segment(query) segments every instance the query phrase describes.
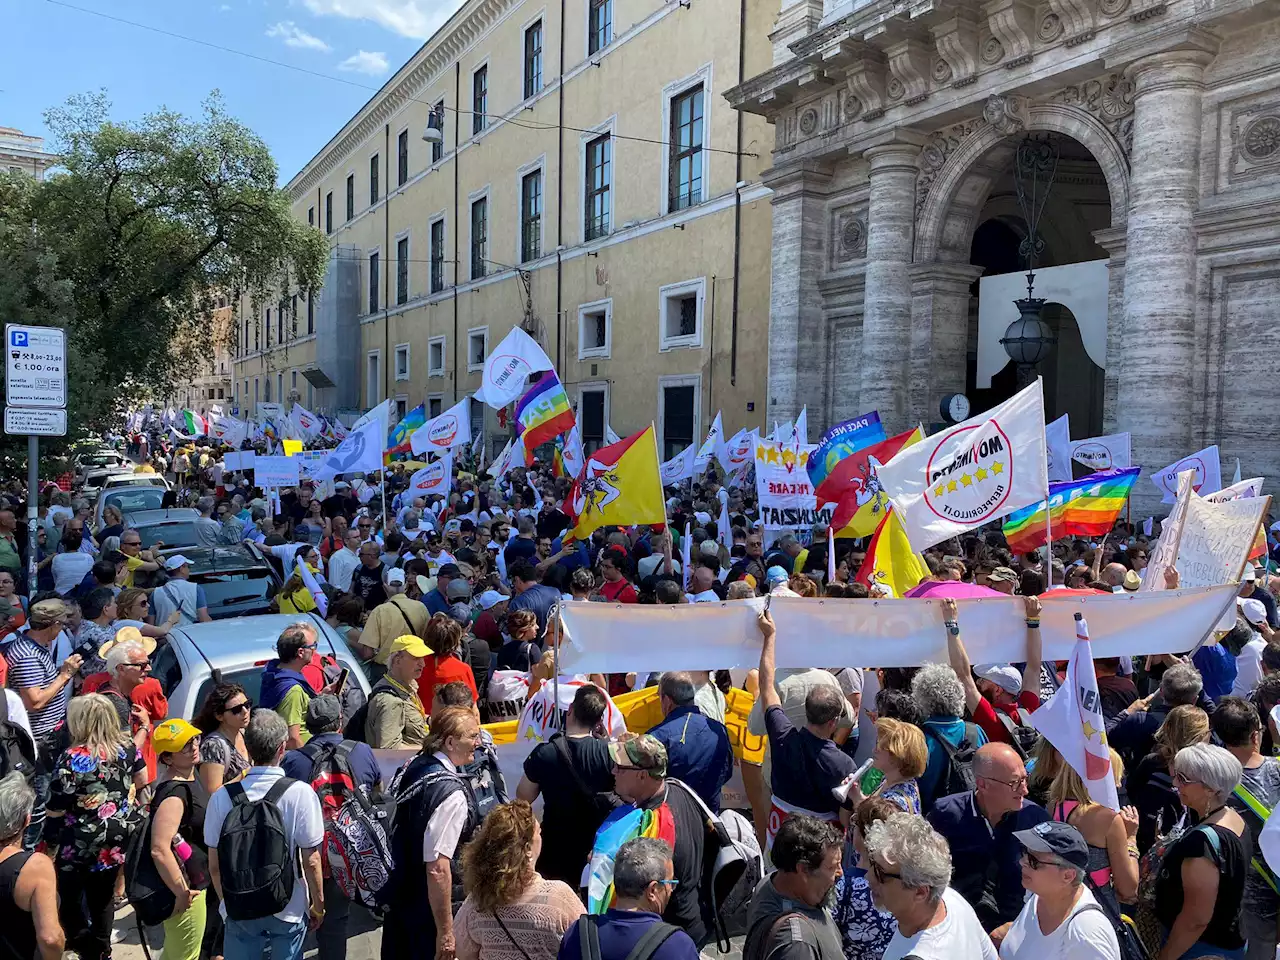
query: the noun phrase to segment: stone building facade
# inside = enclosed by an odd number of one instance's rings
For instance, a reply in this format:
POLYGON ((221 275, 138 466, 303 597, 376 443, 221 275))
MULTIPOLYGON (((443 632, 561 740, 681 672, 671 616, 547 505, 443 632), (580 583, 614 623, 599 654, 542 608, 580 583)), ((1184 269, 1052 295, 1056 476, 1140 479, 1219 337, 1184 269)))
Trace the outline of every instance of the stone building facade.
MULTIPOLYGON (((774 66, 727 93, 735 108, 767 117, 776 128, 772 165, 761 177, 773 190, 772 288, 769 327, 769 418, 783 420, 807 406, 827 423, 877 408, 890 430, 936 421, 943 394, 973 392, 978 277, 994 272, 979 247, 990 220, 1026 232, 1009 192, 1013 154, 1024 137, 1051 138, 1062 147, 1059 177, 1070 201, 1049 209, 1041 235, 1062 234, 1057 263, 1105 258, 1105 365, 1097 380, 1099 429, 1132 433, 1134 463, 1157 469, 1208 444, 1220 443, 1223 463, 1240 456, 1246 475, 1280 476, 1280 447, 1271 428, 1267 388, 1280 334, 1280 54, 1280 5, 1242 0, 916 0, 785 0, 773 32, 774 66)), ((1145 479, 1135 496, 1134 511, 1155 507, 1145 479)))

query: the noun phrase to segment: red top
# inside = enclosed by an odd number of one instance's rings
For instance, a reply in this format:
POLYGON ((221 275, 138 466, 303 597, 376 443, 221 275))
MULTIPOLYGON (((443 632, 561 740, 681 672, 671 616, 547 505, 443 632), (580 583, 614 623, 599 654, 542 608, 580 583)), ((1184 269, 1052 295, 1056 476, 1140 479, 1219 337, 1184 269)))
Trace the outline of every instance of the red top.
POLYGON ((610 602, 623 603, 638 603, 638 595, 634 586, 624 578, 612 583, 606 581, 600 588, 600 595, 610 602))
POLYGON ((1014 712, 1020 707, 1024 716, 1040 707, 1041 703, 1039 696, 1033 692, 1023 691, 1018 694, 1016 703, 993 705, 983 696, 973 714, 973 720, 985 733, 989 741, 1011 744, 1012 740, 1009 732, 995 712, 996 708, 1008 715, 1016 724, 1020 722, 1014 712))
POLYGON ((433 655, 426 658, 423 671, 418 681, 419 696, 426 711, 430 711, 435 690, 448 683, 456 681, 464 681, 470 689, 474 703, 478 698, 478 692, 471 667, 453 655, 433 655))
MULTIPOLYGON (((132 704, 140 706, 147 712, 152 728, 168 717, 168 702, 157 679, 148 676, 134 688, 130 697, 132 704)), ((123 696, 110 682, 110 675, 106 673, 99 673, 86 677, 81 693, 102 692, 105 688, 118 695, 123 696)), ((148 782, 152 782, 156 779, 157 769, 157 757, 149 735, 142 746, 141 753, 147 765, 148 782)), ((139 728, 137 721, 131 717, 131 734, 136 734, 139 728)))

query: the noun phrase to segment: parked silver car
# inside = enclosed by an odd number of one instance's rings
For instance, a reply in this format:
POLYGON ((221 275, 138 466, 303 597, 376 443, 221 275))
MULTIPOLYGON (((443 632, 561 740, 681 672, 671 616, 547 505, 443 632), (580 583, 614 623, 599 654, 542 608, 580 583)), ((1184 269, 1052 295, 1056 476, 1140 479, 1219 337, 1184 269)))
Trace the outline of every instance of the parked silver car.
MULTIPOLYGON (((104 485, 99 494, 95 508, 93 527, 100 530, 103 525, 103 513, 107 505, 115 505, 124 515, 146 510, 162 510, 168 489, 161 481, 161 485, 150 483, 130 483, 126 485, 104 485)), ((130 479, 139 475, 129 474, 130 479)))
POLYGON ((260 700, 262 668, 276 656, 275 647, 278 637, 287 626, 300 620, 310 620, 318 631, 320 652, 333 657, 350 674, 343 697, 344 711, 348 717, 366 700, 371 686, 360 663, 339 634, 318 616, 277 614, 225 619, 175 628, 168 635, 168 642, 159 647, 152 658, 152 674, 159 682, 169 701, 169 716, 192 718, 212 686, 219 681, 239 683, 255 704, 260 700))

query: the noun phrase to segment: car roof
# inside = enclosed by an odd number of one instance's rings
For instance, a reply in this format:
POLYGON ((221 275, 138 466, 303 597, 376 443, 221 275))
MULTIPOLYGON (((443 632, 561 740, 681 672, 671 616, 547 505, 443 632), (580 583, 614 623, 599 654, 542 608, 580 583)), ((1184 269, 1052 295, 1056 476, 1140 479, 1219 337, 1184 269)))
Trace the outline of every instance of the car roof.
POLYGON ((157 474, 135 474, 132 469, 116 471, 120 476, 131 475, 138 477, 130 484, 121 484, 117 486, 140 486, 157 487, 165 485, 164 478, 157 474))
POLYGON ((126 511, 128 523, 132 527, 140 527, 158 525, 165 523, 187 523, 199 518, 201 513, 193 508, 152 509, 132 511, 126 511))
POLYGON ((320 633, 320 653, 328 653, 330 644, 349 659, 355 658, 340 636, 323 619, 316 616, 292 614, 264 614, 252 616, 230 618, 186 625, 169 631, 170 642, 176 642, 186 650, 188 662, 199 663, 202 655, 217 669, 242 668, 249 664, 276 658, 275 643, 286 627, 300 621, 310 621, 320 633))
POLYGON ((185 557, 195 566, 199 566, 208 573, 220 568, 230 570, 254 567, 265 567, 270 569, 270 564, 262 555, 245 544, 234 545, 202 546, 163 548, 160 552, 161 556, 166 557, 181 553, 185 557))
POLYGON ((87 472, 85 477, 95 477, 99 476, 104 477, 111 476, 133 474, 133 467, 122 464, 118 464, 112 466, 96 468, 87 472))

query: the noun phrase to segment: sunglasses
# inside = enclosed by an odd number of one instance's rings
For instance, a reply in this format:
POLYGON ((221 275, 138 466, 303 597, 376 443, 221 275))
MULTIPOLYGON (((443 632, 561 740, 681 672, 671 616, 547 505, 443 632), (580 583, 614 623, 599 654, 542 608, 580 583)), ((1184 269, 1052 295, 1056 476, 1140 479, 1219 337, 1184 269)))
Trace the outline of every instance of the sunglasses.
POLYGON ((249 712, 252 708, 252 702, 248 700, 244 702, 233 706, 225 706, 224 713, 231 713, 240 714, 249 712))
POLYGON ((901 874, 890 872, 881 867, 879 863, 869 857, 872 871, 878 882, 882 884, 894 879, 901 881, 901 874))
POLYGON ((1033 871, 1037 871, 1043 868, 1058 866, 1053 860, 1041 860, 1037 858, 1031 853, 1025 849, 1020 853, 1020 858, 1027 867, 1033 871))
POLYGON ((679 885, 679 879, 660 879, 652 882, 669 887, 673 890, 679 885))

